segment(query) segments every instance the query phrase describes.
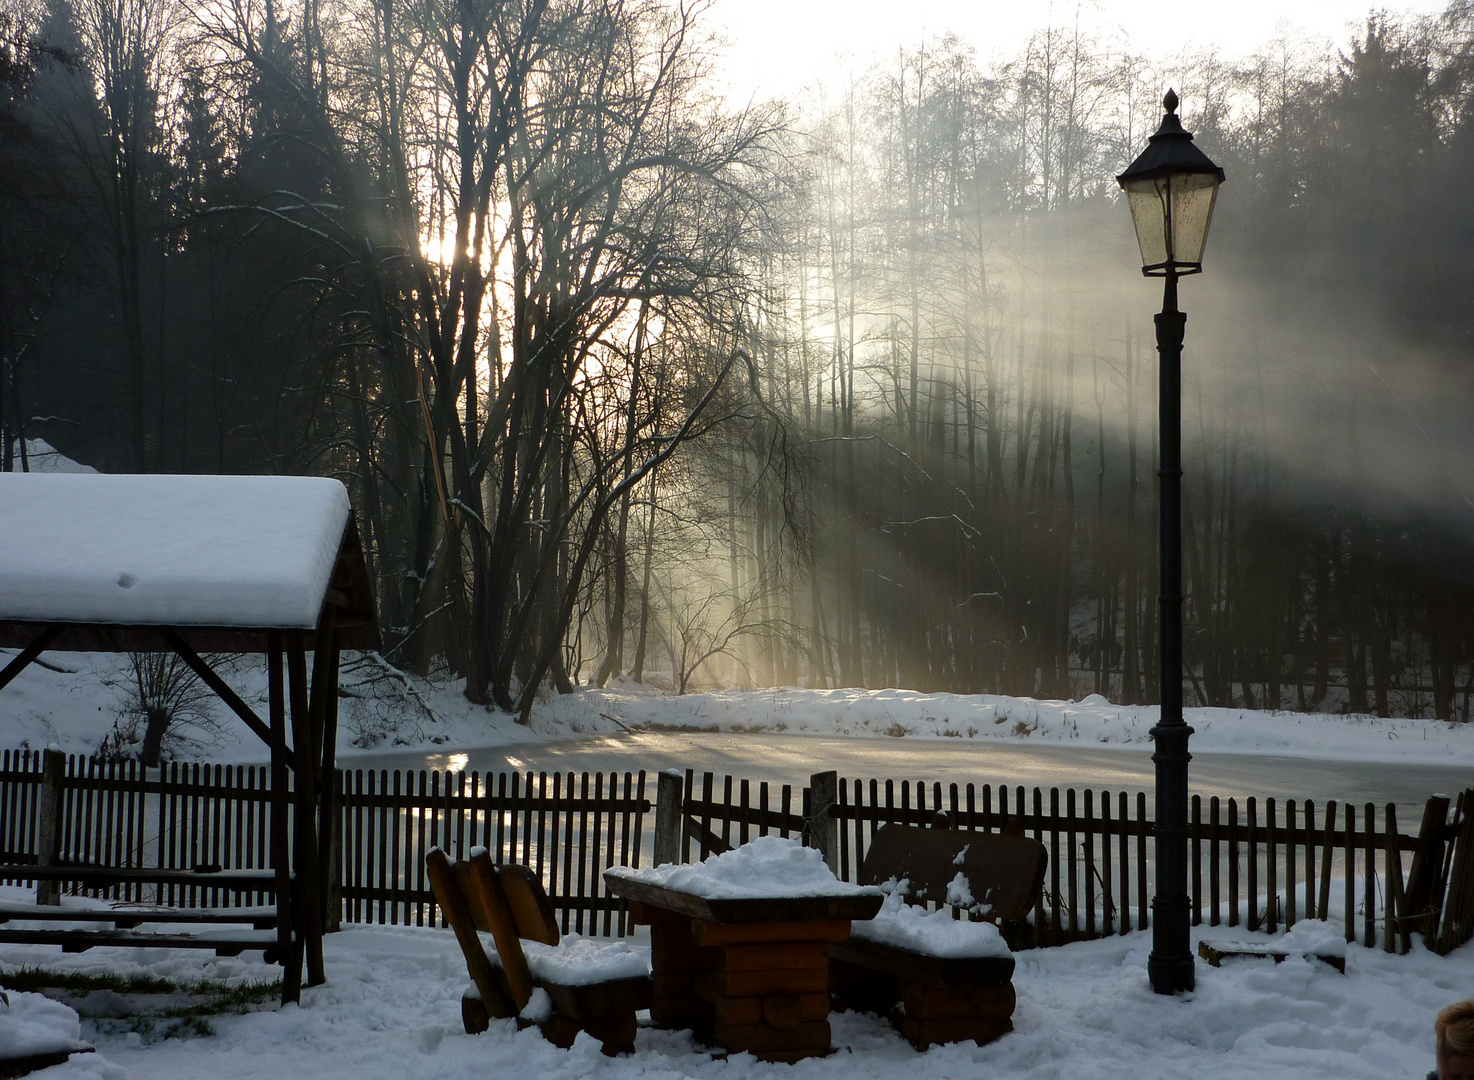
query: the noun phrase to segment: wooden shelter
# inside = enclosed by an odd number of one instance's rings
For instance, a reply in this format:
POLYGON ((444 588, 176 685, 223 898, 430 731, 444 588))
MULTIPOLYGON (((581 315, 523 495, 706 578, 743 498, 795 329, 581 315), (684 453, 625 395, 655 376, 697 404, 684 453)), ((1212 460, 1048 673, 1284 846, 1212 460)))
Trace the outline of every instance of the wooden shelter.
POLYGON ((380 640, 362 548, 346 490, 337 480, 311 477, 0 474, 0 646, 22 650, 0 670, 0 690, 44 651, 173 652, 269 747, 271 766, 271 851, 280 921, 292 934, 286 955, 284 998, 295 999, 305 956, 309 986, 324 980, 322 948, 334 790, 339 651, 379 649, 380 640), (201 654, 213 652, 261 654, 267 664, 268 714, 262 718, 212 668, 201 654))

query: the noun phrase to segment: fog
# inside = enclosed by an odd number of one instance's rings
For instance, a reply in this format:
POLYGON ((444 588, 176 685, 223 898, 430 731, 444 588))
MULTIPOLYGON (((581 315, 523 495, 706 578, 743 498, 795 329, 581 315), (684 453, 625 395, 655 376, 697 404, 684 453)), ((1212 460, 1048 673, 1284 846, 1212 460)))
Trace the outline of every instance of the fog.
POLYGON ((669 685, 863 685, 1148 701, 1156 697, 1155 342, 1161 282, 1145 279, 1114 178, 1145 144, 1171 85, 1200 146, 1227 170, 1202 273, 1182 280, 1188 702, 1467 718, 1474 684, 1474 445, 1467 175, 1474 162, 1474 29, 1462 1, 1438 16, 1375 16, 1330 45, 1271 38, 1242 57, 1192 51, 1152 63, 1120 35, 1044 26, 987 58, 946 28, 890 51, 844 84, 768 102, 733 97, 717 81, 723 47, 704 6, 645 0, 393 8, 311 0, 272 5, 79 0, 0 17, 0 469, 25 469, 24 439, 44 438, 77 460, 110 471, 322 473, 345 481, 359 516, 391 662, 463 678, 471 700, 526 715, 538 692, 623 677, 669 685))

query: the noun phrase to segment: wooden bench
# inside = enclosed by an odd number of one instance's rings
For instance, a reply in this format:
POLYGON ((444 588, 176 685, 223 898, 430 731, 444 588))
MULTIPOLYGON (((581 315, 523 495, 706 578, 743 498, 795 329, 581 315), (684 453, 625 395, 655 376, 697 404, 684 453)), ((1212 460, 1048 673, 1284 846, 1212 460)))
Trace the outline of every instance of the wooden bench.
POLYGON ((532 1023, 521 1016, 537 986, 548 993, 553 1015, 537 1022, 548 1041, 568 1049, 580 1030, 601 1041, 603 1052, 610 1056, 634 1050, 636 1011, 651 1006, 650 975, 585 982, 556 981, 531 972, 522 939, 556 947, 560 940, 552 906, 539 878, 528 868, 513 864, 496 866, 484 849, 474 849, 468 859, 452 860, 436 847, 425 856, 433 893, 457 937, 473 982, 461 1001, 464 1030, 473 1034, 487 1030, 491 1018, 517 1017, 519 1025, 532 1023), (495 944, 498 964, 488 958, 477 931, 491 933, 495 944))
MULTIPOLYGON (((1010 1031, 1015 999, 1012 956, 953 957, 932 955, 894 944, 853 936, 829 945, 831 989, 838 1007, 858 1008, 889 1016, 918 1051, 932 1044, 972 1039, 982 1045, 1010 1031)), ((1027 837, 888 824, 876 833, 860 869, 859 884, 878 885, 909 879, 908 903, 945 902, 961 876, 974 902, 975 916, 997 923, 1006 940, 1016 941, 1040 896, 1047 857, 1045 846, 1027 837)))
POLYGON ((1224 959, 1241 958, 1270 959, 1276 964, 1282 963, 1292 955, 1317 960, 1331 967, 1340 973, 1345 975, 1346 959, 1344 954, 1289 949, 1257 944, 1214 942, 1204 940, 1199 943, 1199 956, 1208 962, 1210 966, 1220 967, 1224 959))
MULTIPOLYGON (((0 903, 0 944, 60 945, 64 953, 76 953, 103 946, 208 949, 220 956, 237 956, 243 952, 261 950, 267 963, 283 963, 283 946, 291 949, 289 929, 280 925, 276 906, 171 908, 167 907, 79 908, 44 904, 0 903), (221 927, 196 933, 154 933, 135 929, 146 922, 221 927), (66 924, 37 929, 14 927, 15 921, 66 924), (108 924, 82 928, 74 924, 108 924)), ((61 863, 45 866, 30 864, 0 865, 0 879, 72 882, 99 889, 126 883, 274 893, 278 882, 274 870, 185 870, 61 863)))

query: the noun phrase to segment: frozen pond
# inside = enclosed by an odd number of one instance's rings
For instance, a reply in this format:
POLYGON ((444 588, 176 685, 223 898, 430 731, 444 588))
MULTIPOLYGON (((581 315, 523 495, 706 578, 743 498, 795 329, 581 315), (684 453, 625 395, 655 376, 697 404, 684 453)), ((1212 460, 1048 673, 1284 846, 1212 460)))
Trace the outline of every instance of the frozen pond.
MULTIPOLYGON (((338 764, 345 769, 451 769, 487 772, 653 772, 674 767, 803 787, 811 773, 835 768, 842 778, 884 778, 980 784, 1146 791, 1150 801, 1155 781, 1150 751, 936 739, 904 739, 717 732, 636 732, 549 743, 427 753, 422 751, 344 755, 338 764)), ((1402 827, 1415 829, 1426 797, 1436 791, 1451 795, 1474 782, 1474 771, 1462 766, 1322 760, 1276 756, 1196 753, 1190 765, 1191 791, 1202 796, 1313 799, 1320 806, 1330 799, 1358 804, 1395 802, 1402 827)))

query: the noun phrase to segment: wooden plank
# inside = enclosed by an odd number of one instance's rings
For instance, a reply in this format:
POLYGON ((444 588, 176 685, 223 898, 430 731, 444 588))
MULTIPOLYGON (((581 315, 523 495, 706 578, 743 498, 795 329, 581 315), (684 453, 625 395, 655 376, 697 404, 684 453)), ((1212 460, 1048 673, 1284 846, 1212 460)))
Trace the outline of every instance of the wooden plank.
POLYGON ((500 963, 516 1013, 520 1013, 530 1000, 532 989, 532 980, 514 918, 498 879, 498 873, 485 849, 481 848, 473 852, 469 860, 471 871, 469 876, 477 897, 477 903, 467 902, 468 909, 479 908, 494 939, 500 963))
POLYGON ((273 732, 239 696, 194 650, 176 629, 169 627, 159 627, 158 632, 165 642, 226 705, 259 738, 270 748, 280 753, 291 767, 296 768, 294 753, 284 745, 276 744, 273 732))
POLYGON ((1020 836, 933 829, 892 823, 875 832, 860 871, 859 883, 868 886, 903 877, 911 881, 910 899, 942 902, 958 872, 964 873, 975 900, 991 905, 990 915, 1005 920, 1021 919, 1036 905, 1042 888, 1047 852, 1039 842, 1020 836))
MULTIPOLYGON (((816 993, 790 993, 766 995, 759 999, 761 1006, 761 1022, 779 1028, 794 1028, 804 1023, 827 1020, 830 1009, 830 999, 827 991, 816 993)), ((753 999, 732 998, 723 1000, 737 1001, 753 999)), ((721 1019, 719 1006, 717 1019, 721 1019)))
POLYGON ((97 947, 208 949, 222 956, 235 956, 244 951, 275 950, 276 938, 274 931, 235 930, 189 934, 158 933, 126 930, 91 930, 69 929, 29 930, 0 926, 0 942, 15 944, 39 944, 60 945, 65 953, 82 952, 97 947))
POLYGON ((720 966, 726 971, 802 969, 827 968, 828 958, 826 944, 822 941, 772 943, 762 942, 729 945, 721 950, 720 966))
POLYGON ((1267 897, 1266 918, 1266 929, 1270 934, 1277 931, 1280 918, 1280 907, 1278 899, 1278 819, 1276 801, 1273 797, 1265 798, 1265 870, 1267 897))
POLYGON ((1247 929, 1256 931, 1260 926, 1258 902, 1258 852, 1257 809, 1255 797, 1251 796, 1247 799, 1246 812, 1247 878, 1247 929))
POLYGON ((969 989, 946 988, 912 980, 902 982, 901 999, 906 1015, 924 1019, 977 1017, 982 1018, 1006 1018, 1012 1015, 1016 1006, 1016 991, 1011 981, 1001 986, 969 989))
POLYGON ((828 949, 831 960, 893 975, 903 980, 913 980, 950 989, 967 989, 999 987, 1011 982, 1015 962, 1013 957, 936 957, 858 938, 833 942, 828 949))
POLYGON ((1221 876, 1220 853, 1220 798, 1213 795, 1210 799, 1209 820, 1209 859, 1210 925, 1217 926, 1221 924, 1221 876))
POLYGON ((1315 804, 1313 800, 1305 799, 1302 809, 1304 818, 1304 864, 1305 904, 1304 917, 1308 919, 1324 918, 1324 912, 1317 913, 1315 889, 1317 885, 1316 862, 1316 841, 1315 804))
POLYGON ((692 920, 690 933, 694 944, 707 947, 774 942, 836 942, 849 938, 851 927, 850 920, 808 920, 804 921, 743 924, 720 924, 704 921, 692 920))
POLYGON ((1320 918, 1328 920, 1330 916, 1330 894, 1337 809, 1336 800, 1329 800, 1325 807, 1324 832, 1321 848, 1321 857, 1318 908, 1320 918))
POLYGON ((1266 946, 1252 945, 1232 945, 1200 941, 1198 955, 1214 967, 1220 967, 1224 959, 1239 958, 1270 959, 1277 965, 1292 955, 1316 959, 1344 974, 1346 960, 1345 956, 1326 953, 1298 952, 1266 946))
POLYGON ((1201 795, 1192 794, 1190 804, 1191 870, 1191 924, 1195 926, 1202 924, 1202 883, 1201 850, 1203 835, 1201 807, 1201 795))
POLYGON ((479 938, 464 896, 457 884, 445 853, 436 848, 426 855, 429 880, 437 901, 451 925, 466 961, 468 970, 488 1015, 499 1018, 515 1015, 517 1011, 504 992, 497 972, 487 956, 479 938))
POLYGON ((752 1052, 756 1054, 771 1052, 786 1052, 816 1055, 828 1052, 831 1036, 829 1021, 823 1020, 799 1025, 789 1028, 778 1028, 765 1024, 739 1025, 717 1022, 713 1037, 718 1044, 733 1052, 752 1052))
POLYGON ((1365 825, 1364 834, 1365 846, 1363 863, 1365 875, 1363 943, 1367 948, 1374 948, 1376 944, 1375 909, 1375 804, 1369 801, 1365 805, 1365 825))
POLYGON ((1448 796, 1434 795, 1426 801, 1419 828, 1417 846, 1414 853, 1409 873, 1406 895, 1406 914, 1417 922, 1415 928, 1431 940, 1437 933, 1439 906, 1433 902, 1436 880, 1443 862, 1444 846, 1443 832, 1450 802, 1448 796))
POLYGON ((58 625, 43 626, 14 658, 0 671, 0 690, 15 678, 55 641, 60 637, 64 628, 58 625))
POLYGON ((1119 932, 1124 936, 1132 930, 1128 831, 1129 811, 1128 794, 1123 791, 1118 793, 1119 821, 1120 827, 1119 840, 1120 907, 1119 932))
POLYGON ((506 864, 497 868, 497 877, 520 937, 556 947, 560 940, 556 912, 540 880, 530 868, 517 864, 506 864))
POLYGON ((572 1019, 587 1020, 618 1014, 649 1008, 652 1003, 652 983, 650 977, 630 977, 594 983, 570 985, 538 980, 536 984, 546 990, 557 1012, 572 1019))
POLYGON ((924 1050, 929 1046, 965 1041, 973 1041, 981 1045, 991 1042, 1013 1030, 1011 1019, 919 1019, 912 1017, 904 1017, 898 1026, 902 1035, 918 1050, 924 1050))
MULTIPOLYGON (((66 760, 59 750, 48 748, 43 752, 37 816, 38 821, 36 854, 38 871, 52 867, 61 862, 63 834, 63 804, 66 760)), ((38 882, 36 893, 38 903, 59 906, 61 891, 58 882, 63 880, 35 873, 30 876, 38 882)))
POLYGON ((1147 836, 1146 797, 1144 792, 1137 792, 1137 799, 1135 828, 1137 843, 1137 886, 1138 930, 1148 929, 1148 910, 1149 902, 1147 886, 1147 865, 1146 842, 1147 836))
POLYGON ((126 928, 146 923, 173 923, 211 925, 251 924, 254 929, 272 929, 278 925, 278 911, 274 905, 262 905, 243 907, 163 908, 120 907, 92 908, 58 907, 19 903, 0 903, 0 924, 16 921, 67 922, 103 922, 126 928))
POLYGON ((1354 942, 1356 938, 1355 908, 1356 818, 1356 806, 1348 802, 1345 807, 1346 817, 1344 855, 1344 908, 1343 919, 1347 942, 1354 942))
POLYGON ((1403 904, 1403 878, 1401 862, 1395 839, 1396 831, 1396 817, 1395 804, 1387 803, 1384 812, 1384 825, 1386 837, 1384 852, 1384 950, 1389 953, 1396 951, 1400 939, 1403 953, 1407 951, 1407 929, 1402 917, 1406 914, 1403 904))
POLYGON ((90 888, 101 888, 121 883, 158 884, 179 888, 187 886, 265 890, 275 886, 275 872, 268 870, 247 871, 243 870, 199 871, 172 868, 83 866, 67 862, 49 866, 0 864, 0 876, 20 877, 23 873, 29 879, 63 882, 74 882, 90 888))
POLYGON ((1087 824, 1084 833, 1085 934, 1088 939, 1097 938, 1096 922, 1094 837, 1095 839, 1094 802, 1094 791, 1088 788, 1084 791, 1084 813, 1087 824))

